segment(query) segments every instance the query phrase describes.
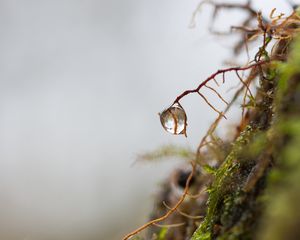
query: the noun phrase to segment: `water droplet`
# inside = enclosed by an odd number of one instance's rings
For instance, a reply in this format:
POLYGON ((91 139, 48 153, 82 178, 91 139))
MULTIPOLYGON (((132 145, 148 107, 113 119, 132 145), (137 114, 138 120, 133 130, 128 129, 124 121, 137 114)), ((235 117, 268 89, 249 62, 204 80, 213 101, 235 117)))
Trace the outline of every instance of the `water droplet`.
POLYGON ((184 110, 178 103, 172 105, 172 106, 165 110, 160 114, 160 120, 163 127, 166 131, 175 135, 182 134, 186 135, 187 118, 186 114, 184 110))

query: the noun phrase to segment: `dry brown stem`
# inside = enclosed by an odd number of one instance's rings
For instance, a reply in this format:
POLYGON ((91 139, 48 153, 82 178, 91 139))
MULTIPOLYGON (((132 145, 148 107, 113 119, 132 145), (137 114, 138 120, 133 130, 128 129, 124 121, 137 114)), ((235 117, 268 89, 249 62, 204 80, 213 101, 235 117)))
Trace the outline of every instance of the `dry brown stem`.
POLYGON ((123 238, 123 240, 127 240, 152 225, 157 224, 162 221, 168 218, 171 214, 175 212, 185 199, 188 194, 189 188, 190 183, 195 172, 196 166, 195 162, 191 162, 192 168, 192 170, 187 179, 184 191, 177 203, 171 208, 169 210, 166 214, 159 218, 152 220, 145 224, 128 234, 123 238))

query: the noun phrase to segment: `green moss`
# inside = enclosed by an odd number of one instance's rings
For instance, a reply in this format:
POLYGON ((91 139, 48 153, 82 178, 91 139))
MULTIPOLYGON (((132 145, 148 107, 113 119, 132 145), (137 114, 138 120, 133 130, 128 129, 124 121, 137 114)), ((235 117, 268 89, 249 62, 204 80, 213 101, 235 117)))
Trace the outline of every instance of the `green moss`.
MULTIPOLYGON (((213 239, 215 234, 218 230, 218 225, 222 225, 223 230, 231 227, 239 216, 238 208, 242 209, 244 195, 242 191, 243 183, 246 179, 244 171, 248 172, 252 169, 247 165, 249 162, 242 163, 240 160, 241 153, 254 142, 252 137, 260 135, 258 131, 249 126, 245 131, 241 133, 240 137, 238 138, 233 146, 232 150, 224 162, 215 173, 216 178, 209 190, 209 195, 207 213, 206 217, 197 231, 193 234, 192 240, 213 239)), ((260 142, 262 138, 259 137, 255 139, 260 142)))
POLYGON ((258 162, 259 156, 262 156, 267 147, 267 133, 249 126, 240 136, 234 144, 231 152, 215 174, 216 178, 209 190, 209 196, 206 217, 198 229, 193 235, 192 240, 215 239, 244 239, 242 240, 251 239, 252 233, 252 229, 256 226, 255 217, 260 214, 264 201, 256 201, 259 191, 263 190, 265 185, 264 168, 261 175, 255 175, 257 166, 260 166, 258 162), (246 185, 252 186, 249 189, 245 190, 246 185))

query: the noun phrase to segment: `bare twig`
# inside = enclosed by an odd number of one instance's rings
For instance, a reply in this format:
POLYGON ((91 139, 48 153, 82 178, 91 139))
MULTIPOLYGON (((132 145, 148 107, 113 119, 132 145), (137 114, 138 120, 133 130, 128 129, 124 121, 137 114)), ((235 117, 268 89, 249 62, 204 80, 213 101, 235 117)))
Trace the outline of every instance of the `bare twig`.
POLYGON ((160 224, 154 223, 153 225, 157 227, 164 228, 171 228, 183 226, 187 223, 182 222, 184 223, 167 224, 160 224))
MULTIPOLYGON (((181 215, 190 219, 201 219, 204 217, 202 216, 193 216, 186 213, 182 211, 178 208, 175 210, 181 215)), ((163 205, 169 210, 171 210, 171 207, 167 205, 167 204, 164 200, 163 205)))
POLYGON ((228 105, 228 103, 215 89, 209 86, 206 85, 204 86, 216 93, 219 98, 227 105, 228 105))
POLYGON ((245 82, 239 74, 237 70, 236 72, 235 72, 237 76, 242 83, 246 88, 246 94, 248 91, 251 97, 251 98, 255 98, 254 97, 248 85, 249 84, 245 82))
POLYGON ((262 65, 269 63, 271 61, 265 60, 264 61, 260 61, 250 65, 243 67, 235 67, 219 70, 218 71, 214 73, 205 80, 199 84, 197 88, 185 91, 176 98, 173 103, 179 103, 180 100, 184 97, 192 93, 196 93, 204 86, 210 81, 220 74, 226 74, 224 73, 235 71, 235 72, 244 71, 250 69, 255 68, 262 65))
POLYGON ((226 116, 221 112, 214 107, 207 99, 204 95, 199 92, 197 92, 204 100, 213 110, 226 119, 226 116))

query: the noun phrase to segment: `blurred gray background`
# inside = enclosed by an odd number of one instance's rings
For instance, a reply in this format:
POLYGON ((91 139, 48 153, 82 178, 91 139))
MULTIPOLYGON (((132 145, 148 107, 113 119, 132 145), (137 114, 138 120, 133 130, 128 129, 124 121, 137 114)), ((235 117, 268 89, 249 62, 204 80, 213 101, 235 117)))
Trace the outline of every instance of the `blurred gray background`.
MULTIPOLYGON (((210 123, 216 116, 197 96, 191 96, 182 101, 189 117, 188 138, 181 136, 172 136, 162 130, 157 113, 169 105, 183 90, 194 87, 203 79, 222 66, 222 61, 230 56, 231 42, 221 41, 208 34, 207 27, 211 8, 207 6, 197 18, 197 26, 193 29, 188 28, 191 16, 200 0, 83 0, 0 0, 0 213, 0 239, 7 240, 115 240, 146 221, 158 183, 168 175, 179 162, 146 163, 132 166, 137 154, 154 149, 164 144, 174 143, 195 148, 210 123)), ((284 1, 270 1, 256 1, 256 9, 263 9, 267 15, 275 5, 279 11, 287 12, 288 8, 284 1)), ((241 13, 230 13, 222 17, 221 23, 226 29, 241 13)))

